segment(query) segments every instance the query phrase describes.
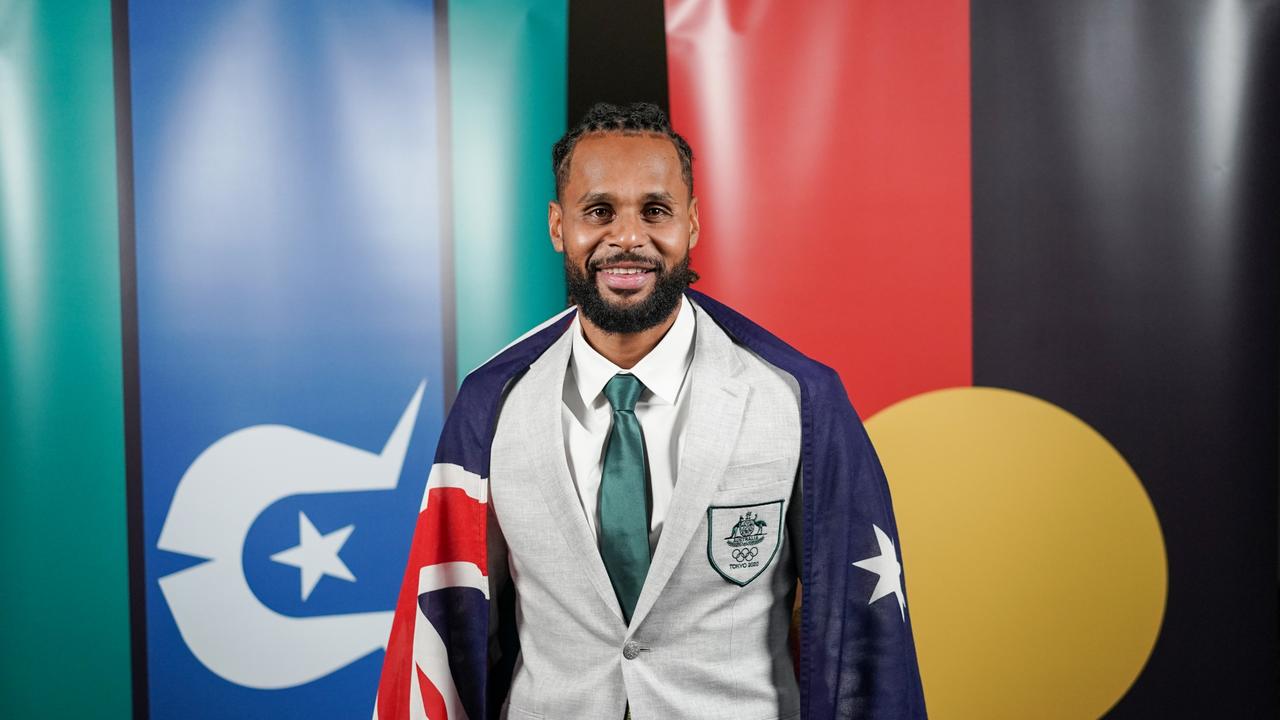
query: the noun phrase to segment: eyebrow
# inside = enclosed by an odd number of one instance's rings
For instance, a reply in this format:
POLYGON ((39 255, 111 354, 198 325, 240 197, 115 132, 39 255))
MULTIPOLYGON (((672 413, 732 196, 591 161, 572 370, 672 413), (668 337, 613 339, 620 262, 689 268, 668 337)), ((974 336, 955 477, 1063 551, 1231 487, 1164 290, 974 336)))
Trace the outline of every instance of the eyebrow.
POLYGON ((578 201, 578 205, 594 204, 600 202, 613 203, 614 197, 611 193, 596 191, 594 192, 588 192, 581 196, 578 201))
MULTIPOLYGON (((580 205, 586 205, 598 203, 615 203, 616 199, 612 193, 599 191, 585 193, 576 201, 580 205)), ((645 194, 643 199, 644 203, 655 202, 675 203, 674 197, 668 191, 658 191, 645 194)))

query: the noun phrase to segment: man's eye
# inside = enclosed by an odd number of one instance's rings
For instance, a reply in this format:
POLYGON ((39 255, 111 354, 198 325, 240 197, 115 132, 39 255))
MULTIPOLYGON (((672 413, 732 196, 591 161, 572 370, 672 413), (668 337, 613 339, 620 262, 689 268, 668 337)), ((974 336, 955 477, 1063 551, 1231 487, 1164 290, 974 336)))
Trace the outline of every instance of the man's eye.
POLYGON ((611 218, 612 213, 608 208, 602 207, 592 207, 586 213, 589 218, 599 220, 605 220, 611 218))
POLYGON ((645 209, 645 216, 651 218, 663 218, 671 215, 670 211, 666 208, 661 206, 650 206, 645 209))

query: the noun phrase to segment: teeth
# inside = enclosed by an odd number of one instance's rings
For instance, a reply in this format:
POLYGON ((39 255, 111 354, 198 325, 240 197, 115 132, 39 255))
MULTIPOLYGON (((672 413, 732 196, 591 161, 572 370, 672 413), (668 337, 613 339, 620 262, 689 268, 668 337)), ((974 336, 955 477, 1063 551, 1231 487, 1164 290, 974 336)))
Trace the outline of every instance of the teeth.
POLYGON ((645 272, 645 270, 638 268, 611 268, 609 269, 605 269, 604 272, 617 275, 622 275, 639 274, 645 272))

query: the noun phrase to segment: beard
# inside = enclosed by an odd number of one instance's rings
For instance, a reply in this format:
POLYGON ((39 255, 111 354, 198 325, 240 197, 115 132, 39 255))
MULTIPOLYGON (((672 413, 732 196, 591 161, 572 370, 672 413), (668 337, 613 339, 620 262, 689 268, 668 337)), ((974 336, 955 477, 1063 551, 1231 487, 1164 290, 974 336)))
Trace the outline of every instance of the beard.
POLYGON ((566 286, 571 301, 577 304, 583 315, 602 331, 612 334, 628 334, 640 332, 657 326, 670 317, 677 307, 685 290, 698 279, 697 273, 690 269, 688 253, 669 270, 662 267, 661 263, 634 253, 625 252, 605 259, 588 262, 585 268, 575 266, 565 257, 566 286), (613 262, 632 262, 647 263, 655 275, 655 283, 648 297, 637 303, 625 306, 614 305, 603 297, 595 280, 600 267, 613 262))

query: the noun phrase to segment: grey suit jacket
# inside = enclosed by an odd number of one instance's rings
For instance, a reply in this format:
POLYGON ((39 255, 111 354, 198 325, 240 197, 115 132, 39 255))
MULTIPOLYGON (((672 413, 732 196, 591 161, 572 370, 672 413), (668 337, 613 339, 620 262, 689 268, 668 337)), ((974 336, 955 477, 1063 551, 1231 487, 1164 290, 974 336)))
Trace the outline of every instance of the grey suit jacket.
POLYGON ((635 720, 680 718, 750 720, 799 717, 799 695, 787 642, 797 565, 786 524, 801 452, 798 394, 785 375, 736 344, 701 310, 697 310, 695 349, 689 376, 690 408, 684 448, 668 515, 630 625, 625 623, 568 469, 561 420, 561 396, 572 340, 567 332, 509 390, 500 414, 491 455, 491 577, 495 585, 511 580, 516 590, 516 622, 521 648, 503 718, 621 719, 628 705, 635 720))

